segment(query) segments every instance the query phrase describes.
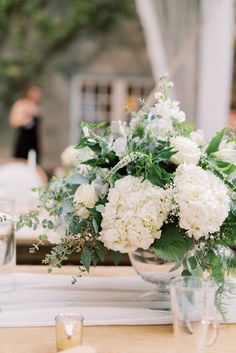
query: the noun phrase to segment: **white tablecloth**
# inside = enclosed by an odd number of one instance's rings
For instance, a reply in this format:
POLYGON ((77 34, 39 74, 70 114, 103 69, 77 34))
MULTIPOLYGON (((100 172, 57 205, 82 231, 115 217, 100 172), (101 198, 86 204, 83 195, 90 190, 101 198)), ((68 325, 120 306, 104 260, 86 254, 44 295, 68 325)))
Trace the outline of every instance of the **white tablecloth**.
MULTIPOLYGON (((71 312, 83 315, 85 319, 85 325, 136 325, 167 324, 171 323, 171 315, 170 311, 149 309, 148 304, 139 300, 141 295, 153 289, 152 285, 145 282, 137 276, 127 277, 85 277, 79 278, 77 284, 71 285, 72 276, 60 275, 46 275, 27 273, 17 273, 6 279, 15 281, 15 290, 8 293, 0 292, 0 306, 1 310, 0 315, 0 327, 46 326, 50 326, 54 325, 54 319, 57 314, 71 312)), ((236 323, 236 299, 228 299, 229 322, 236 323)), ((0 290, 1 292, 1 278, 0 276, 0 290)))

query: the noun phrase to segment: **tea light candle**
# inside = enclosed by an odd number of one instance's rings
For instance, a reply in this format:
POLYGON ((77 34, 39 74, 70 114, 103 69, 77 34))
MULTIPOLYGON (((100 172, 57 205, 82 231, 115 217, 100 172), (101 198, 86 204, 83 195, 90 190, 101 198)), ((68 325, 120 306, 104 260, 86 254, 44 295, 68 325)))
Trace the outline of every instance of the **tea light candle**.
POLYGON ((82 344, 83 336, 83 317, 79 315, 73 314, 61 314, 55 317, 56 324, 56 342, 57 350, 58 352, 71 347, 77 346, 82 344))

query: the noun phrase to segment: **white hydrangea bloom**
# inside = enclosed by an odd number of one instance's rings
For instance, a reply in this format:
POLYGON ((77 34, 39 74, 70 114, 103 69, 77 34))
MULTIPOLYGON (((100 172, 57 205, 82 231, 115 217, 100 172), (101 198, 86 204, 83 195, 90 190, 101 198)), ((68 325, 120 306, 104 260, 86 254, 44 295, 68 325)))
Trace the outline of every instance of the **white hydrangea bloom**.
POLYGON ((101 240, 107 248, 124 253, 134 250, 138 248, 147 249, 153 243, 154 239, 160 237, 161 233, 160 229, 167 218, 171 208, 171 198, 168 191, 153 185, 147 180, 142 182, 139 178, 132 176, 126 176, 116 182, 114 188, 111 188, 108 195, 108 202, 105 207, 102 223, 101 240))
POLYGON ((74 203, 76 211, 76 214, 80 217, 84 219, 88 218, 90 214, 87 208, 93 208, 98 200, 98 195, 97 195, 94 183, 90 184, 81 184, 77 189, 74 195, 74 203))
POLYGON ((95 153, 88 147, 85 147, 80 149, 76 149, 74 145, 70 145, 62 152, 61 157, 62 165, 66 167, 76 167, 78 171, 82 174, 87 175, 90 170, 90 166, 82 164, 81 163, 86 161, 95 157, 95 153))
POLYGON ((201 156, 201 150, 196 142, 195 142, 188 138, 181 136, 177 136, 170 139, 170 146, 174 148, 177 152, 171 157, 171 161, 177 165, 181 164, 182 163, 192 164, 196 165, 198 163, 201 156))
POLYGON ((184 164, 181 164, 176 171, 176 176, 174 179, 174 197, 179 209, 178 213, 179 217, 180 227, 186 230, 188 235, 197 239, 201 237, 207 237, 212 233, 219 231, 222 224, 227 217, 230 209, 230 199, 228 195, 228 189, 222 181, 210 171, 206 171, 197 166, 184 164))
POLYGON ((235 142, 223 140, 220 144, 219 149, 219 151, 215 152, 215 154, 214 155, 219 159, 223 161, 231 163, 235 165, 236 165, 236 146, 235 142))

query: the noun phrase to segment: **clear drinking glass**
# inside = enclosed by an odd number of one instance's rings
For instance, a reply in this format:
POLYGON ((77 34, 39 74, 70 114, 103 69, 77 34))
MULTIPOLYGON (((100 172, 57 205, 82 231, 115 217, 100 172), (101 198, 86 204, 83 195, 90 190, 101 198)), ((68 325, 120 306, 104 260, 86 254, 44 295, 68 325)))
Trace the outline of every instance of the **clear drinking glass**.
POLYGON ((218 335, 218 325, 215 319, 216 310, 214 304, 214 299, 216 288, 212 281, 203 279, 199 277, 177 277, 171 281, 170 287, 173 321, 174 334, 176 353, 199 353, 203 353, 205 348, 210 346, 215 343, 218 335), (212 337, 208 343, 209 329, 211 324, 213 328, 212 337))
POLYGON ((67 314, 63 314, 57 315, 55 319, 56 325, 56 344, 57 350, 58 352, 68 348, 80 345, 82 345, 83 337, 83 320, 84 322, 83 316, 75 314, 69 314, 71 313, 67 314))
POLYGON ((16 252, 14 232, 14 203, 12 200, 4 199, 0 199, 0 292, 7 292, 15 289, 15 282, 13 277, 13 273, 15 269, 16 261, 16 252))

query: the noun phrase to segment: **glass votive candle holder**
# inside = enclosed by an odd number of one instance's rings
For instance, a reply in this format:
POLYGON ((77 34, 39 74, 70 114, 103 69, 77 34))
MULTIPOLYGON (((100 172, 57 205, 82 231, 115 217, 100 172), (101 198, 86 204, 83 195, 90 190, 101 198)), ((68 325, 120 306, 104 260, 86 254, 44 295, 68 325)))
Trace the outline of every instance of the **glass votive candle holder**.
POLYGON ((57 351, 59 352, 67 348, 73 347, 75 346, 82 345, 83 337, 83 323, 84 319, 81 315, 66 313, 68 314, 63 314, 57 315, 55 318, 56 334, 56 343, 57 351))

